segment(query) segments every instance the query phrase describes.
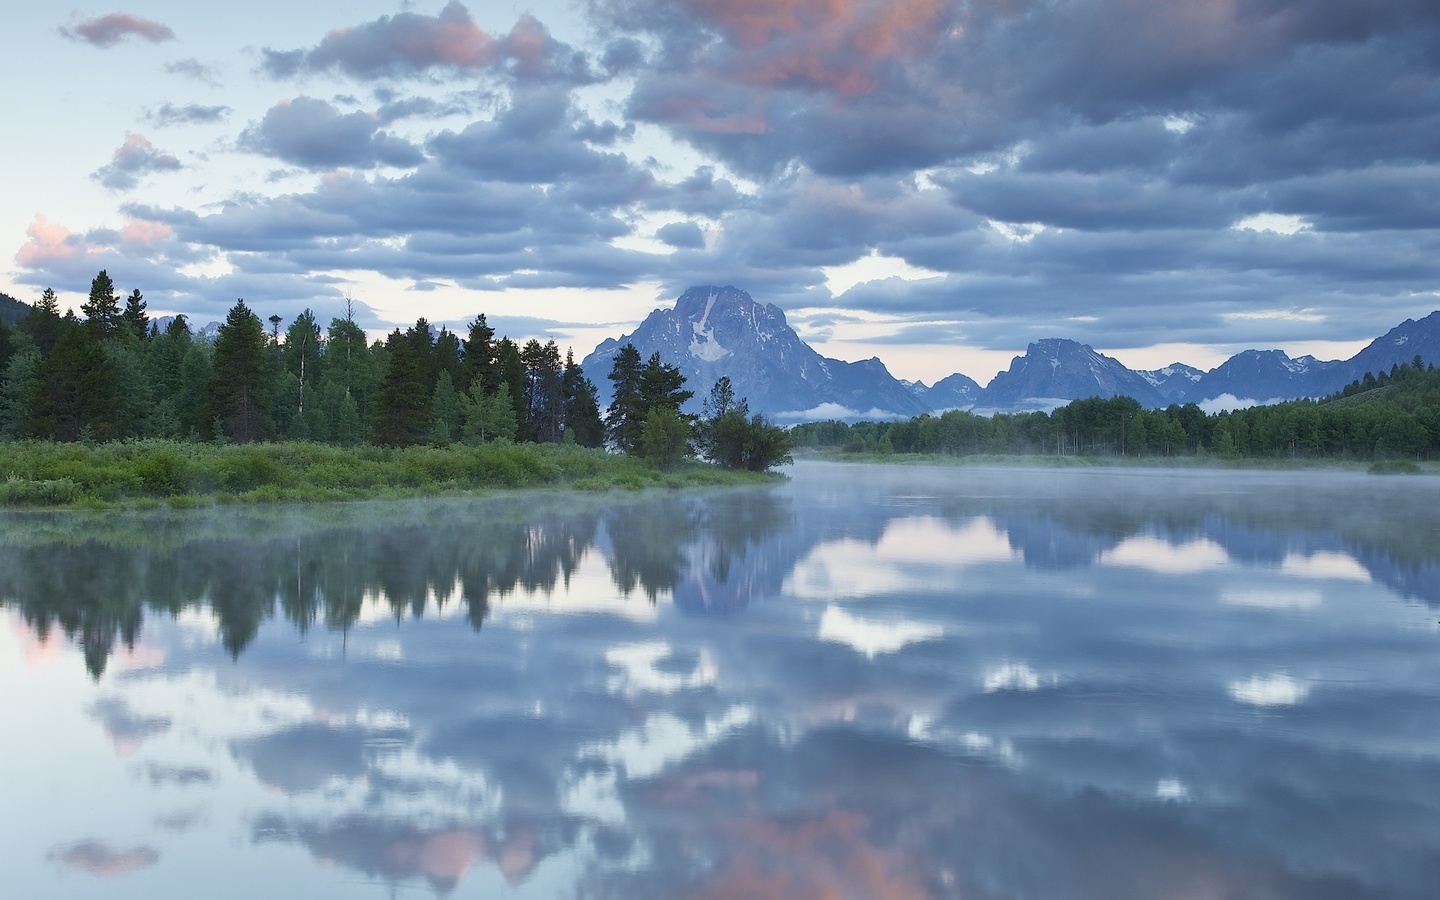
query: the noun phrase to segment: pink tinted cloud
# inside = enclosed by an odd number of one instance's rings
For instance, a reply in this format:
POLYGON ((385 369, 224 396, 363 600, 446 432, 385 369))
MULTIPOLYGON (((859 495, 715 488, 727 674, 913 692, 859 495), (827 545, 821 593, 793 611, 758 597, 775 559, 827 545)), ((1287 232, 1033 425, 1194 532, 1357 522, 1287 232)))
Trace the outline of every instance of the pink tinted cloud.
POLYGON ((16 261, 21 267, 29 269, 43 269, 70 262, 84 255, 81 236, 62 225, 49 222, 44 215, 36 214, 26 231, 29 240, 16 252, 16 261))
POLYGON ((110 47, 132 36, 156 43, 172 40, 176 37, 170 28, 160 23, 127 13, 117 12, 96 18, 78 21, 73 27, 60 27, 60 33, 70 39, 88 43, 98 47, 110 47))
POLYGON ((736 53, 723 67, 730 77, 756 84, 798 84, 831 89, 843 94, 858 94, 874 90, 878 83, 877 67, 885 61, 920 57, 932 51, 949 4, 944 0, 683 0, 694 14, 724 34, 736 53))
MULTIPOLYGON (((468 8, 457 0, 452 0, 435 16, 405 11, 356 25, 331 29, 317 45, 307 50, 278 51, 265 49, 265 67, 273 76, 286 77, 305 70, 339 69, 354 77, 367 78, 419 73, 434 69, 483 70, 512 63, 515 74, 532 79, 549 75, 566 48, 552 37, 544 25, 530 13, 522 14, 508 34, 494 35, 480 28, 468 8)), ((584 65, 576 72, 560 72, 575 77, 584 76, 584 65)))
POLYGON ((154 865, 159 859, 159 852, 149 847, 138 847, 122 852, 115 850, 96 840, 87 840, 65 849, 52 852, 49 857, 67 868, 85 872, 98 877, 114 877, 154 865))

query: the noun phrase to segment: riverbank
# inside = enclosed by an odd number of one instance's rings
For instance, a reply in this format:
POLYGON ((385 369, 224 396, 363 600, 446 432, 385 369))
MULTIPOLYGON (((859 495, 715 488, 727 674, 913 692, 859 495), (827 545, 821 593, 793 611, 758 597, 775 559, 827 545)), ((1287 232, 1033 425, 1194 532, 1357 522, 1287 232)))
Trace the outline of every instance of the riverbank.
POLYGON ((1362 472, 1377 474, 1440 474, 1440 464, 1399 459, 1372 461, 1323 458, 1227 458, 1212 454, 1175 456, 1122 456, 1010 454, 939 454, 858 452, 835 449, 806 448, 794 450, 794 458, 844 462, 902 465, 996 466, 1063 468, 1096 468, 1219 469, 1282 471, 1300 470, 1362 472))
POLYGON ((186 507, 241 503, 327 502, 452 495, 524 488, 548 488, 593 491, 764 484, 782 476, 725 469, 697 462, 682 463, 666 473, 638 459, 572 445, 495 443, 477 446, 391 448, 368 445, 349 447, 300 442, 223 445, 154 440, 89 445, 31 441, 0 444, 0 507, 186 507))

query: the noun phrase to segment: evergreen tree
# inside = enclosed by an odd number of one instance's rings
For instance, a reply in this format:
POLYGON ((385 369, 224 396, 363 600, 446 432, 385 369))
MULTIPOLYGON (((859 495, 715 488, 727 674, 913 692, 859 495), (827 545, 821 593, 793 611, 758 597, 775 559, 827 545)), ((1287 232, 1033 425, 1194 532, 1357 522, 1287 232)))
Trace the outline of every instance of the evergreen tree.
POLYGON ((3 373, 3 380, 0 384, 0 438, 17 439, 26 435, 29 422, 32 418, 31 404, 37 395, 37 373, 42 357, 36 346, 26 338, 12 356, 3 373))
POLYGON ((596 386, 586 378, 580 366, 575 362, 572 350, 567 350, 562 386, 564 398, 564 427, 567 440, 571 439, 580 446, 596 448, 603 445, 605 433, 598 406, 596 386))
POLYGON ((682 406, 693 397, 693 392, 684 389, 686 379, 676 366, 663 363, 659 353, 654 352, 641 372, 640 389, 643 405, 647 414, 649 410, 663 407, 671 409, 681 418, 689 422, 693 417, 681 413, 682 406))
POLYGON ((458 389, 463 393, 469 393, 474 382, 480 380, 485 393, 493 393, 500 383, 494 338, 496 332, 487 325, 485 314, 480 314, 469 324, 468 335, 463 344, 463 355, 462 376, 457 382, 458 389))
POLYGON ((496 343, 496 355, 497 373, 501 382, 507 386, 507 393, 515 415, 516 427, 513 439, 520 441, 532 440, 532 434, 526 401, 527 393, 527 377, 525 365, 521 358, 519 347, 507 337, 496 343))
POLYGON ((112 337, 121 325, 121 312, 119 298, 115 291, 114 283, 105 270, 101 270, 92 281, 88 300, 82 304, 81 311, 85 315, 87 324, 99 339, 106 340, 112 337))
POLYGON ((324 378, 341 388, 341 395, 352 398, 361 423, 368 422, 371 416, 374 392, 379 380, 380 367, 375 354, 370 350, 364 331, 355 323, 352 316, 347 313, 346 319, 332 318, 327 334, 324 359, 324 378))
POLYGON ((269 408, 270 390, 270 360, 263 324, 240 298, 229 312, 215 339, 211 374, 205 390, 204 419, 211 430, 217 422, 221 433, 211 435, 237 442, 253 442, 269 437, 273 431, 269 408))
POLYGON ((32 310, 21 323, 21 330, 30 337, 41 356, 48 356, 53 350, 60 334, 62 318, 56 293, 50 288, 46 288, 32 310))
POLYGON ((633 453, 638 445, 639 434, 644 422, 644 410, 641 389, 641 377, 642 365, 639 352, 632 343, 626 343, 616 354, 608 378, 612 383, 612 400, 604 420, 607 437, 617 450, 623 453, 633 453))
POLYGON ((303 421, 306 417, 306 401, 307 389, 313 395, 314 389, 321 379, 322 355, 324 349, 321 331, 312 311, 307 308, 293 320, 286 333, 283 351, 283 359, 285 370, 296 378, 295 415, 303 421))
POLYGON ((117 398, 115 379, 106 356, 105 349, 96 330, 72 318, 65 321, 53 352, 42 360, 36 371, 27 433, 41 438, 62 441, 75 441, 87 436, 102 440, 124 436, 113 422, 117 398))
POLYGON ((515 412, 509 393, 509 385, 502 382, 493 394, 485 394, 482 383, 478 378, 472 385, 469 393, 459 396, 463 412, 463 438, 466 443, 476 445, 495 440, 514 440, 517 426, 515 412))
POLYGON ((560 442, 564 411, 563 370, 558 348, 553 339, 542 345, 532 338, 521 351, 520 357, 525 367, 525 392, 523 405, 530 425, 530 438, 538 442, 560 442))
POLYGON ((450 371, 442 369, 437 379, 436 388, 432 394, 431 409, 430 441, 435 444, 446 445, 458 440, 461 436, 462 408, 459 395, 455 389, 450 371))
POLYGON ((376 399, 372 427, 376 442, 392 446, 406 446, 422 442, 427 438, 431 421, 431 407, 430 394, 425 390, 422 371, 416 361, 411 338, 396 329, 386 342, 386 361, 384 374, 380 382, 376 399))
POLYGON ((447 372, 451 375, 452 384, 457 392, 462 389, 462 384, 464 379, 462 363, 462 343, 458 336, 443 326, 436 338, 433 350, 435 372, 437 380, 441 372, 447 372))
POLYGON ((127 299, 121 318, 123 325, 137 340, 144 341, 150 337, 150 320, 146 312, 147 305, 139 289, 134 289, 127 299))
POLYGON ((420 383, 427 396, 433 391, 438 375, 438 366, 435 352, 435 338, 426 319, 422 317, 403 334, 410 349, 412 358, 420 374, 420 383))

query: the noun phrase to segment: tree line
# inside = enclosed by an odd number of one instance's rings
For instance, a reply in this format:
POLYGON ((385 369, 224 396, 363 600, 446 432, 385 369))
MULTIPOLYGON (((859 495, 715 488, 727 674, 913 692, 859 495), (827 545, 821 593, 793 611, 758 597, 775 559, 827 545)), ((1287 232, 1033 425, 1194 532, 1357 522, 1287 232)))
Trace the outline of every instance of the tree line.
POLYGON ((238 299, 212 341, 198 336, 182 314, 162 328, 151 320, 139 289, 122 299, 106 270, 97 273, 79 315, 60 311, 58 297, 49 288, 12 328, 0 321, 0 439, 35 439, 68 442, 152 438, 245 443, 266 440, 304 440, 345 445, 481 444, 498 440, 606 446, 670 467, 681 458, 699 453, 726 467, 763 470, 788 459, 784 432, 757 417, 746 418, 743 401, 735 402, 725 379, 724 403, 706 420, 681 412, 692 394, 679 370, 655 357, 643 366, 633 345, 622 350, 609 377, 616 387, 615 400, 602 418, 595 388, 568 349, 563 357, 555 341, 519 343, 497 335, 480 313, 461 335, 423 319, 372 344, 350 314, 332 319, 324 331, 310 309, 299 314, 282 333, 279 315, 265 321, 238 299))
POLYGON ((1307 399, 1208 414, 1194 403, 1173 404, 1163 409, 1144 409, 1138 401, 1124 396, 1076 400, 1051 412, 1003 413, 987 416, 952 410, 936 416, 926 414, 906 421, 846 423, 832 420, 793 427, 791 437, 797 447, 835 449, 858 453, 992 454, 1160 457, 1211 455, 1226 458, 1277 459, 1281 458, 1381 460, 1396 459, 1428 460, 1440 458, 1440 372, 1417 357, 1384 373, 1368 374, 1334 395, 1318 400, 1307 399))

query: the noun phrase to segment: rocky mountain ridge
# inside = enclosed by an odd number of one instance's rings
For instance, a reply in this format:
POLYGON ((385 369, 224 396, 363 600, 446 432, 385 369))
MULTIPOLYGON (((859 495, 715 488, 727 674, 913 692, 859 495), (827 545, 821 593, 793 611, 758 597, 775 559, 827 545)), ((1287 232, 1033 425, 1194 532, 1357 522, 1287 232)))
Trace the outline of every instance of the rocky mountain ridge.
POLYGON ((722 374, 730 377, 737 396, 747 397, 751 408, 784 423, 821 418, 906 418, 924 413, 960 408, 981 413, 1052 409, 1083 397, 1128 395, 1150 408, 1193 402, 1206 406, 1239 406, 1332 394, 1368 372, 1381 371, 1417 356, 1440 362, 1440 311, 1396 326, 1349 360, 1323 361, 1308 355, 1293 359, 1280 350, 1245 350, 1209 372, 1178 362, 1157 370, 1137 371, 1078 342, 1054 337, 1032 343, 985 387, 960 372, 930 384, 898 381, 878 358, 854 362, 825 358, 802 340, 775 304, 761 304, 734 286, 695 286, 682 293, 672 309, 655 309, 632 334, 603 341, 581 364, 600 391, 602 407, 610 402, 608 375, 616 352, 626 343, 634 343, 644 359, 658 351, 665 362, 679 367, 697 396, 691 403, 696 413, 709 388, 722 374))

